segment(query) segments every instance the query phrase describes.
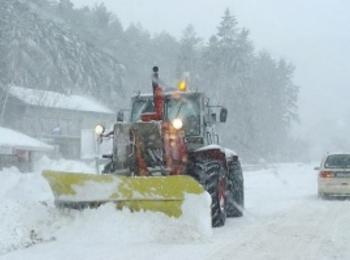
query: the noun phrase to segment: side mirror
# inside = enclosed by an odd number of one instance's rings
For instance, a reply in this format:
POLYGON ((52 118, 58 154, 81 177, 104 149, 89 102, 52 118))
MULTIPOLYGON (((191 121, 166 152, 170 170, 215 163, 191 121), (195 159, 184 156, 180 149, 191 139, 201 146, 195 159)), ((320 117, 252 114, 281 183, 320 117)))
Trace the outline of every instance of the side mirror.
POLYGON ((118 111, 117 116, 117 122, 124 122, 124 112, 122 111, 118 111))
POLYGON ((220 122, 224 123, 225 121, 226 123, 227 117, 228 110, 225 108, 221 108, 220 113, 220 122))
POLYGON ((316 171, 319 171, 321 168, 318 166, 314 167, 315 172, 316 171))

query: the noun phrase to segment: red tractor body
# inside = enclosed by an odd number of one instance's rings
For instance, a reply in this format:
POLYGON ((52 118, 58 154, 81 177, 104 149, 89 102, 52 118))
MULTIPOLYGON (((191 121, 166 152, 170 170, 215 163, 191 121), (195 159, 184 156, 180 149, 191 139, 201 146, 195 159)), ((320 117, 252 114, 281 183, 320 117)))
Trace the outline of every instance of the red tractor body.
POLYGON ((114 146, 112 160, 105 168, 104 172, 115 174, 126 173, 125 169, 129 169, 130 176, 153 176, 188 175, 199 181, 212 197, 212 212, 213 226, 219 226, 224 224, 226 216, 241 216, 244 202, 243 189, 243 177, 238 156, 229 150, 219 146, 219 137, 215 129, 217 116, 215 112, 219 107, 220 122, 225 123, 228 110, 219 106, 210 106, 208 98, 201 92, 186 92, 175 90, 165 92, 159 84, 158 70, 154 70, 152 83, 153 89, 153 94, 136 95, 132 99, 132 108, 129 122, 117 122, 114 127, 114 146))

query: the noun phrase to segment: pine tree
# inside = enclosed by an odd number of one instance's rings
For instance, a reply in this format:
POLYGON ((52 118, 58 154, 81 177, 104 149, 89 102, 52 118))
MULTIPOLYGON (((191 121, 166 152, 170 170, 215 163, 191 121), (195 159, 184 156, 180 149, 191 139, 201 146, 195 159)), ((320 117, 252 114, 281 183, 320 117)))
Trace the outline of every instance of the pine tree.
POLYGON ((220 43, 221 47, 231 48, 231 47, 235 45, 235 42, 237 38, 238 32, 238 27, 237 29, 238 24, 236 18, 232 15, 231 14, 230 10, 227 8, 225 11, 219 26, 218 27, 217 37, 220 39, 220 43))
MULTIPOLYGON (((153 37, 152 42, 152 49, 151 53, 153 57, 153 64, 157 65, 161 68, 161 72, 162 78, 167 79, 168 83, 172 85, 176 84, 176 75, 174 75, 175 68, 177 63, 177 59, 179 51, 179 44, 177 40, 172 36, 169 33, 164 32, 157 34, 153 37)), ((148 73, 150 73, 149 70, 148 68, 148 73)))
POLYGON ((70 0, 59 0, 58 5, 57 3, 57 8, 60 15, 62 17, 67 21, 72 21, 73 17, 74 17, 73 4, 70 0))
POLYGON ((104 4, 105 3, 101 3, 99 4, 95 4, 94 8, 92 10, 92 16, 94 24, 95 22, 96 27, 100 29, 101 30, 105 30, 107 29, 111 21, 112 15, 107 9, 104 4))
POLYGON ((153 35, 139 25, 131 25, 124 29, 117 16, 113 14, 102 4, 96 5, 92 8, 85 7, 76 9, 70 0, 61 0, 57 2, 45 0, 40 1, 34 0, 21 1, 17 0, 4 0, 0 7, 0 65, 0 81, 5 86, 10 83, 65 92, 89 93, 104 99, 118 100, 116 107, 126 103, 119 96, 129 96, 138 90, 150 91, 150 68, 154 65, 160 66, 162 78, 172 87, 185 71, 190 77, 190 85, 211 97, 211 102, 225 105, 229 110, 228 124, 231 131, 223 130, 223 140, 227 146, 236 149, 243 157, 257 159, 261 158, 274 159, 285 144, 291 140, 288 136, 290 128, 298 119, 297 113, 298 87, 293 83, 294 66, 282 59, 278 61, 265 51, 256 54, 247 29, 240 27, 236 18, 227 8, 214 34, 204 46, 191 24, 184 30, 181 40, 177 41, 173 36, 165 32, 153 35))
POLYGON ((198 87, 199 81, 199 59, 201 39, 197 35, 193 26, 192 25, 188 25, 183 32, 182 37, 180 41, 179 53, 176 68, 176 73, 178 78, 184 78, 185 76, 190 86, 198 87))
POLYGON ((240 83, 240 85, 244 84, 247 74, 249 70, 248 66, 251 61, 249 60, 253 52, 253 48, 248 39, 249 32, 245 29, 238 28, 238 24, 236 19, 227 8, 218 27, 218 31, 216 35, 210 38, 208 47, 204 52, 202 61, 204 74, 210 76, 204 82, 209 82, 217 88, 235 95, 235 89, 240 83), (209 79, 211 78, 216 78, 215 82, 209 79))

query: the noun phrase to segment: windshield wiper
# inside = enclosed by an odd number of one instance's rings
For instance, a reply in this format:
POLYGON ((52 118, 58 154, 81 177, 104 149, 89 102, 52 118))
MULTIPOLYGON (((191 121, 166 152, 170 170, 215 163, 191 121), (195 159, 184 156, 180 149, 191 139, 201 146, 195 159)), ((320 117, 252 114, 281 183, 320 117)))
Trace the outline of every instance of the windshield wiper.
POLYGON ((184 102, 181 102, 181 103, 177 112, 175 118, 179 118, 178 117, 181 111, 184 104, 184 102))

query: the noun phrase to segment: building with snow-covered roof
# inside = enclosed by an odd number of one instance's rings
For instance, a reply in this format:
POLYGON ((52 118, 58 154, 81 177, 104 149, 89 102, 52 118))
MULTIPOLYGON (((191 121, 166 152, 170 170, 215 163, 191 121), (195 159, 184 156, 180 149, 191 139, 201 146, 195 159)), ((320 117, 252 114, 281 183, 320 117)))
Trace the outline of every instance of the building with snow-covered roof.
POLYGON ((8 128, 0 127, 0 167, 16 166, 22 170, 29 170, 32 165, 32 159, 35 154, 39 154, 43 153, 52 152, 54 149, 54 147, 36 139, 14 130, 8 128))
POLYGON ((0 127, 0 153, 8 148, 20 150, 24 150, 40 152, 45 152, 50 151, 54 149, 53 146, 47 144, 41 141, 14 130, 8 128, 0 127))
POLYGON ((107 125, 112 124, 115 119, 115 115, 112 110, 92 97, 80 95, 66 95, 58 92, 28 88, 16 86, 10 86, 6 89, 0 89, 2 98, 3 110, 3 116, 2 120, 4 125, 22 132, 28 135, 46 142, 55 146, 63 157, 72 158, 79 158, 80 154, 81 130, 94 128, 96 124, 101 123, 107 125))
POLYGON ((60 93, 51 91, 27 88, 15 86, 10 86, 9 90, 9 94, 25 103, 26 104, 34 106, 38 106, 48 108, 52 108, 68 110, 75 111, 90 112, 106 114, 113 114, 113 111, 108 108, 100 103, 96 100, 92 98, 78 95, 67 95, 60 93))

